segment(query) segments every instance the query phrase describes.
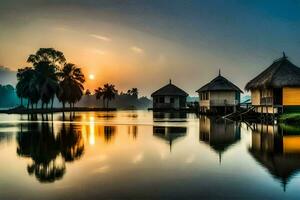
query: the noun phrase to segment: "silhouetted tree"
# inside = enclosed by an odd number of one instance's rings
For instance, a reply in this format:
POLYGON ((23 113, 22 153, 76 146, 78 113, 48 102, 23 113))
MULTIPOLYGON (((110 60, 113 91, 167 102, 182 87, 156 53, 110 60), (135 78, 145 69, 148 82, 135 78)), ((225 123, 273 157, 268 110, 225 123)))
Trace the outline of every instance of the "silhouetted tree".
POLYGON ((34 54, 32 54, 28 57, 27 62, 30 63, 32 63, 34 67, 35 66, 41 62, 47 62, 51 64, 53 66, 58 69, 65 64, 66 60, 63 53, 52 48, 41 48, 34 54))
POLYGON ((18 82, 16 86, 17 94, 19 98, 26 98, 28 99, 28 103, 27 108, 29 108, 29 104, 31 103, 31 105, 36 104, 39 100, 40 99, 39 90, 37 83, 37 77, 36 72, 33 68, 29 67, 24 67, 26 68, 19 69, 17 73, 17 76, 18 82))
POLYGON ((48 62, 42 61, 38 63, 34 66, 34 67, 36 74, 36 83, 38 86, 39 90, 40 98, 42 102, 42 108, 44 108, 44 104, 48 105, 51 99, 51 110, 53 107, 53 103, 56 92, 57 94, 59 84, 58 83, 58 79, 56 67, 50 63, 48 62))
POLYGON ((102 98, 103 102, 103 109, 105 106, 105 101, 103 89, 102 87, 99 87, 96 89, 95 90, 96 99, 99 100, 102 98))
POLYGON ((61 72, 58 73, 58 77, 59 76, 61 80, 59 84, 59 89, 57 95, 58 99, 62 102, 63 106, 64 107, 65 107, 65 103, 69 103, 70 107, 80 100, 83 94, 84 89, 83 84, 85 80, 84 76, 80 68, 75 65, 75 64, 68 63, 66 64, 65 64, 61 72))
POLYGON ((106 105, 107 109, 109 106, 109 101, 113 100, 117 94, 118 92, 115 88, 115 86, 111 84, 108 84, 108 83, 104 85, 103 90, 103 97, 106 101, 107 99, 106 105))
POLYGON ((85 95, 90 96, 91 94, 90 90, 88 89, 85 91, 85 95))
POLYGON ((138 97, 138 89, 137 88, 133 88, 130 90, 128 90, 128 93, 133 96, 137 99, 138 97))

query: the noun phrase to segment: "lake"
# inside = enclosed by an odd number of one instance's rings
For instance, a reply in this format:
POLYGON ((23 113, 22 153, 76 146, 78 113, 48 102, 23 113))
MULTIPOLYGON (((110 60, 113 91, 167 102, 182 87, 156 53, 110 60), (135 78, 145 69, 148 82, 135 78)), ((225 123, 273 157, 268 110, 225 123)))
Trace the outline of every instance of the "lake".
POLYGON ((300 199, 300 129, 282 125, 247 124, 219 119, 214 119, 203 116, 198 117, 193 114, 171 114, 153 113, 149 111, 118 111, 116 112, 76 113, 74 117, 67 113, 64 120, 61 114, 39 116, 15 115, 0 115, 0 199, 89 199, 96 198, 121 199, 125 198, 136 199, 183 199, 210 198, 214 199, 227 198, 250 199, 265 198, 280 199, 285 198, 300 199))

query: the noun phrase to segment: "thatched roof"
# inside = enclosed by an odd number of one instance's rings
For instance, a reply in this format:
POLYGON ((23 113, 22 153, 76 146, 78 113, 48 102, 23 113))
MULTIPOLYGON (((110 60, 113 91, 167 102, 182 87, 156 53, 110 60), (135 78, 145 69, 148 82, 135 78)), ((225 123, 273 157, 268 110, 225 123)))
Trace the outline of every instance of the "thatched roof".
POLYGON ((246 84, 245 89, 248 91, 253 89, 264 88, 279 88, 291 86, 290 87, 300 86, 300 68, 295 65, 289 61, 285 55, 283 55, 283 57, 279 59, 274 61, 270 66, 256 77, 246 84))
POLYGON ((188 95, 185 91, 172 84, 171 79, 169 83, 170 84, 168 84, 151 94, 152 98, 154 96, 182 96, 187 97, 188 95))
POLYGON ((237 91, 243 93, 241 89, 225 78, 219 73, 219 75, 210 82, 202 87, 195 92, 197 92, 214 91, 237 91))

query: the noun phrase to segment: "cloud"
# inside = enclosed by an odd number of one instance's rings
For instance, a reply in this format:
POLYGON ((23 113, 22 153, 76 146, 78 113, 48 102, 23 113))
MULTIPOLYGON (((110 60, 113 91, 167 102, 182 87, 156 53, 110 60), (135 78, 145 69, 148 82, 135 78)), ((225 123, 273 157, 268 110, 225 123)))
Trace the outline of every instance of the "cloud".
POLYGON ((112 40, 110 38, 105 36, 94 34, 90 34, 91 37, 101 40, 106 42, 110 42, 112 40))
POLYGON ((144 52, 145 51, 141 48, 136 46, 132 46, 130 49, 134 52, 140 54, 144 52))

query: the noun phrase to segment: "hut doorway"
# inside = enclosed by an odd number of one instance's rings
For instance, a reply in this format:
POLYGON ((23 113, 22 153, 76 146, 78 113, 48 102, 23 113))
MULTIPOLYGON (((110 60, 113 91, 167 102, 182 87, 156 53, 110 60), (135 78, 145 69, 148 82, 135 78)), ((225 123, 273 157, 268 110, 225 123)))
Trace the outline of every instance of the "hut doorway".
POLYGON ((283 100, 282 95, 283 95, 282 88, 274 88, 273 91, 274 105, 282 105, 282 98, 283 100))

